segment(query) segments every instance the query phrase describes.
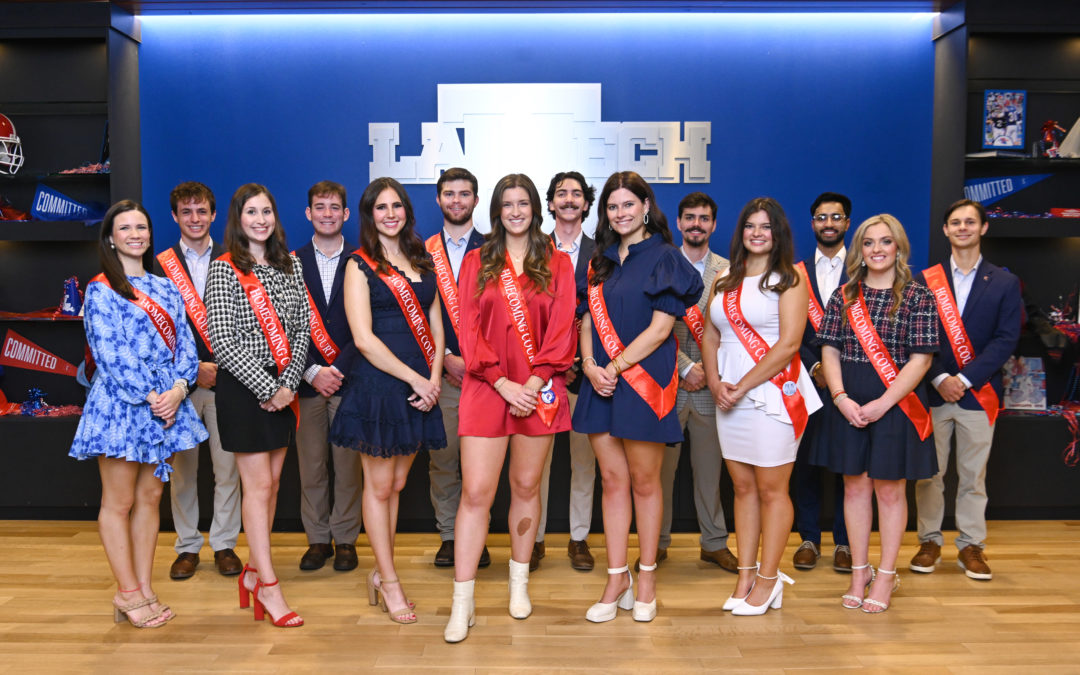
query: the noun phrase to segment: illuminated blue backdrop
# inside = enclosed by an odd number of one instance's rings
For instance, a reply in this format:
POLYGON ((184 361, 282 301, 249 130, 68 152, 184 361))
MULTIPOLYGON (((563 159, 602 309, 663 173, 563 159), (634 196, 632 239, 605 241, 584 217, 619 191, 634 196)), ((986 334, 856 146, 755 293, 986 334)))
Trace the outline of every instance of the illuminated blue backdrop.
MULTIPOLYGON (((741 13, 505 14, 143 16, 140 61, 144 198, 157 226, 156 243, 159 250, 175 241, 179 233, 168 212, 168 191, 180 181, 194 179, 207 183, 217 194, 219 215, 213 233, 220 241, 230 195, 242 182, 264 182, 277 197, 291 246, 300 246, 311 233, 303 214, 309 185, 329 178, 345 183, 353 210, 368 179, 368 122, 400 122, 400 155, 420 155, 420 122, 436 121, 436 84, 502 82, 601 82, 604 121, 711 121, 711 184, 655 185, 659 203, 673 223, 678 200, 688 191, 704 189, 721 205, 712 247, 725 255, 738 210, 751 197, 770 194, 784 205, 795 227, 800 258, 813 251, 807 207, 817 194, 826 190, 845 192, 854 199, 854 223, 882 210, 895 214, 910 230, 915 267, 925 265, 928 237, 933 70, 932 14, 741 13)), ((432 185, 410 185, 422 236, 441 225, 432 185)), ((549 176, 532 176, 543 192, 549 176)), ((347 225, 355 239, 356 213, 347 225)))

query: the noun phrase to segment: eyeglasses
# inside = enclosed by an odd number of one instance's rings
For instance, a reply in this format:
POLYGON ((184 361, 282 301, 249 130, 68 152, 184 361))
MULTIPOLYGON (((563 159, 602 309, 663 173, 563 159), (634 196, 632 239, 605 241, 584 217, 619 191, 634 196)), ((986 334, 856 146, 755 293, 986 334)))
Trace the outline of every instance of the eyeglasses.
POLYGON ((848 217, 843 214, 839 213, 834 213, 830 214, 817 214, 813 216, 813 220, 817 222, 821 223, 825 222, 831 218, 832 221, 837 222, 844 220, 848 217))

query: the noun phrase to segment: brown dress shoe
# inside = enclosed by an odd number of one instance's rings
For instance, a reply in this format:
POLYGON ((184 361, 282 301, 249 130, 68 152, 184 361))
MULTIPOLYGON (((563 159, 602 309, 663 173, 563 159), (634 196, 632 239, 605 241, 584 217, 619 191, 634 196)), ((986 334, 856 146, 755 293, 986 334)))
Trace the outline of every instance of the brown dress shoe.
POLYGON ((326 560, 334 556, 334 548, 328 543, 318 543, 309 545, 300 562, 299 568, 304 571, 312 571, 320 569, 325 565, 326 560))
POLYGON ((570 540, 568 544, 568 556, 571 561, 571 565, 573 569, 583 571, 590 571, 594 569, 595 562, 586 540, 570 540))
POLYGON ((180 553, 170 568, 170 578, 174 580, 180 580, 187 579, 193 576, 200 561, 198 553, 180 553))
POLYGON ((358 566, 358 557, 356 551, 355 546, 351 544, 337 544, 335 547, 335 552, 333 568, 338 571, 350 571, 354 569, 358 566))
POLYGON ((941 560, 941 546, 932 540, 928 540, 921 543, 918 551, 909 563, 909 569, 914 572, 930 574, 935 571, 937 565, 941 560))
POLYGON ((703 548, 700 551, 700 560, 714 564, 718 566, 726 571, 737 574, 738 572, 738 562, 735 556, 731 552, 729 548, 725 547, 714 551, 708 551, 703 548))
POLYGON ((545 543, 541 541, 542 542, 535 542, 532 551, 529 564, 529 571, 532 572, 539 568, 540 561, 546 554, 545 543))
POLYGON ((793 565, 796 569, 805 570, 810 570, 815 567, 820 556, 820 550, 818 546, 811 541, 804 541, 796 551, 793 557, 793 565))
POLYGON ((982 549, 975 545, 969 545, 959 551, 958 556, 958 565, 965 570, 965 574, 970 578, 978 580, 992 580, 992 575, 991 570, 986 562, 984 554, 982 549))
POLYGON ((834 548, 833 561, 833 567, 834 571, 842 573, 851 573, 852 560, 849 546, 845 545, 839 545, 834 548))
POLYGON ((227 548, 214 552, 214 558, 217 569, 222 576, 234 576, 239 574, 242 570, 243 566, 242 562, 231 548, 227 548))
POLYGON ((434 566, 439 567, 454 567, 454 540, 450 539, 442 542, 440 547, 435 556, 434 561, 434 566))
POLYGON ((491 563, 491 558, 489 552, 485 544, 478 562, 478 568, 485 568, 489 567, 491 563))
MULTIPOLYGON (((658 565, 662 562, 666 560, 668 556, 668 548, 658 548, 657 550, 656 565, 658 565)), ((635 560, 634 567, 634 572, 640 572, 640 557, 635 560)))

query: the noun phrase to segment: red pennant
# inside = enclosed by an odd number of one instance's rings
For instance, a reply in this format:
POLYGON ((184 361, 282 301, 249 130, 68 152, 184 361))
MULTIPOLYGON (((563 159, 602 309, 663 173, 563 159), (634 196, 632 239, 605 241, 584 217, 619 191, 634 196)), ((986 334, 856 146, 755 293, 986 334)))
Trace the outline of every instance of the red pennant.
POLYGON ((7 365, 14 367, 58 374, 75 377, 77 370, 75 366, 42 348, 18 334, 13 330, 9 329, 0 356, 0 364, 7 365))

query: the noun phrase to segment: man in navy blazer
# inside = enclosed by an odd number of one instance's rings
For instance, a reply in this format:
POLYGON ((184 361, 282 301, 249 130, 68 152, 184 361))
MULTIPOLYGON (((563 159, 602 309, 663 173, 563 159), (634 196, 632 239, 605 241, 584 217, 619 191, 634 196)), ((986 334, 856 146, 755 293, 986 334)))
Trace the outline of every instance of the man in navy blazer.
POLYGON ((306 216, 313 225, 314 234, 310 241, 295 252, 301 263, 317 332, 325 332, 330 342, 312 337, 299 394, 300 417, 297 440, 301 494, 301 518, 309 545, 299 564, 301 571, 319 570, 330 557, 334 557, 334 569, 340 571, 354 570, 358 564, 355 544, 361 528, 361 465, 358 452, 328 443, 328 432, 341 400, 338 392, 357 352, 345 314, 343 287, 347 257, 357 247, 344 239, 342 229, 349 216, 345 187, 335 182, 322 181, 309 188, 306 216), (331 489, 328 466, 332 460, 335 480, 331 489))
MULTIPOLYGON (((425 243, 429 248, 437 244, 445 254, 448 269, 435 268, 442 301, 442 318, 446 344, 443 365, 444 370, 439 402, 448 443, 447 447, 429 452, 430 496, 441 541, 440 547, 435 556, 434 566, 451 568, 454 564, 454 543, 456 516, 461 497, 460 442, 458 432, 458 413, 461 391, 460 387, 465 368, 458 341, 457 328, 449 314, 447 298, 443 294, 444 284, 452 287, 456 295, 459 270, 465 254, 483 244, 485 238, 473 227, 473 213, 478 203, 478 180, 468 169, 453 167, 441 174, 436 185, 436 201, 443 215, 443 229, 425 243)), ((478 564, 482 568, 490 565, 490 555, 485 545, 478 564)))
POLYGON ((970 578, 989 581, 993 576, 983 553, 986 534, 985 509, 987 501, 985 478, 996 417, 1002 394, 1002 367, 1018 345, 1023 310, 1019 279, 1013 274, 982 259, 980 243, 989 226, 982 204, 966 199, 953 203, 945 213, 943 230, 951 245, 950 261, 922 272, 937 301, 943 341, 927 375, 934 386, 928 392, 940 473, 915 485, 920 548, 909 565, 912 571, 931 574, 939 561, 943 538, 941 527, 944 511, 944 482, 952 441, 955 435, 958 482, 955 510, 957 530, 958 564, 970 578))
MULTIPOLYGON (((842 476, 811 464, 811 449, 821 431, 822 421, 827 413, 820 411, 810 417, 798 451, 792 477, 797 530, 802 540, 793 557, 793 567, 804 570, 814 569, 820 556, 821 534, 820 515, 824 483, 832 486, 834 497, 833 538, 834 542, 833 567, 836 572, 847 573, 851 572, 851 558, 844 517, 844 490, 842 476)), ((846 253, 844 238, 850 226, 851 202, 847 196, 826 191, 816 198, 811 207, 811 224, 817 243, 814 254, 802 262, 806 270, 811 292, 810 303, 824 310, 833 292, 848 279, 845 267, 846 253)), ((816 329, 811 311, 803 337, 800 353, 802 362, 814 379, 824 406, 832 406, 821 368, 821 349, 816 340, 816 329)))
MULTIPOLYGON (((240 574, 243 565, 234 551, 241 525, 240 482, 234 454, 222 450, 218 428, 215 390, 217 368, 204 327, 201 331, 191 316, 206 316, 202 299, 210 262, 225 253, 223 246, 211 239, 210 228, 216 216, 216 201, 210 188, 200 182, 189 181, 178 184, 170 194, 171 213, 181 232, 180 242, 156 256, 154 274, 167 277, 180 288, 190 291, 185 298, 187 321, 195 338, 199 361, 198 376, 188 395, 209 433, 208 443, 213 470, 213 513, 208 537, 218 571, 225 576, 240 574)), ((172 517, 177 536, 175 547, 178 555, 170 568, 170 579, 181 580, 192 577, 200 561, 199 552, 204 542, 199 527, 198 473, 199 448, 175 454, 170 493, 172 517)))

